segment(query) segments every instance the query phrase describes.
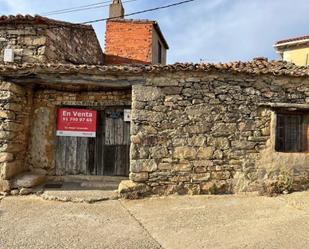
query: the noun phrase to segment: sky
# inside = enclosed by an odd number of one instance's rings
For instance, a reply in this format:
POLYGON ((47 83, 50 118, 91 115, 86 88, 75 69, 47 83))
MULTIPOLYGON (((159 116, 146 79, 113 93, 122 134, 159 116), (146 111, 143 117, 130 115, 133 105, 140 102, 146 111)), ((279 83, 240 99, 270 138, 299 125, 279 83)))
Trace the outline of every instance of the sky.
MULTIPOLYGON (((168 54, 168 63, 183 62, 210 62, 247 61, 253 58, 262 56, 271 59, 279 59, 272 46, 275 41, 298 36, 309 35, 308 25, 309 21, 309 0, 197 0, 180 6, 158 11, 140 14, 132 17, 138 19, 149 19, 157 21, 170 47, 168 54)), ((98 0, 0 0, 0 11, 1 15, 30 14, 43 14, 51 11, 101 2, 98 0)), ((85 11, 48 16, 46 17, 77 23, 108 17, 108 7, 103 7, 85 11)), ((123 4, 127 13, 129 13, 182 1, 180 0, 137 0, 123 4)), ((102 47, 104 48, 105 21, 93 24, 102 47)))

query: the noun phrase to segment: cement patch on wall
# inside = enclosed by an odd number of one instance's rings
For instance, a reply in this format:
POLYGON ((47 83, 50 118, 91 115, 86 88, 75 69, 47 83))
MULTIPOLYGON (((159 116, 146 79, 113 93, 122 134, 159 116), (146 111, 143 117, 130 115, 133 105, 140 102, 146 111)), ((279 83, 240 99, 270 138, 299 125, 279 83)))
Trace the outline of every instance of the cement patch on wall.
POLYGON ((55 108, 47 107, 39 107, 34 110, 33 117, 31 132, 31 139, 30 141, 28 162, 32 171, 40 172, 39 169, 44 170, 49 170, 54 168, 55 162, 54 154, 55 146, 55 139, 56 139, 54 135, 55 131, 56 119, 56 113, 55 108))

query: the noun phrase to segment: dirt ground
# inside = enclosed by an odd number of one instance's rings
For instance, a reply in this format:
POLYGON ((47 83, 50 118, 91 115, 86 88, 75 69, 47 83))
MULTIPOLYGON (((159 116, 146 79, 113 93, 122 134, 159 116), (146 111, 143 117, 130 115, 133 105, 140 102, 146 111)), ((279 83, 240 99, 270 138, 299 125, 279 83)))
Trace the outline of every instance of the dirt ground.
POLYGON ((192 248, 273 248, 283 248, 304 249, 309 248, 309 192, 304 192, 273 198, 250 196, 177 196, 130 201, 118 200, 100 202, 93 204, 47 201, 35 196, 19 197, 6 197, 0 201, 0 249, 9 249, 82 248, 129 248, 169 248, 173 249, 192 248))

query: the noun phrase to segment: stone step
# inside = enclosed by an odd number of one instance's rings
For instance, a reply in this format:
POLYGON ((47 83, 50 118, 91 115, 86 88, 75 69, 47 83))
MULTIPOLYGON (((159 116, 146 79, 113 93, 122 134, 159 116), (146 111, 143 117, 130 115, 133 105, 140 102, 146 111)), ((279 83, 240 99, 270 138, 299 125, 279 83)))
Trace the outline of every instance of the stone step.
POLYGON ((69 202, 82 203, 84 202, 89 203, 93 203, 101 201, 112 200, 114 200, 118 198, 118 193, 115 191, 92 190, 80 190, 78 191, 66 190, 65 189, 60 191, 54 190, 45 190, 43 194, 40 196, 45 200, 49 200, 65 202, 69 202))
POLYGON ((42 187, 45 189, 52 189, 59 190, 63 189, 74 190, 117 190, 120 183, 116 182, 111 182, 91 181, 79 181, 67 182, 69 181, 63 182, 55 182, 49 181, 42 187))
POLYGON ((16 188, 20 189, 21 188, 32 188, 39 185, 43 184, 45 182, 46 178, 44 175, 40 175, 27 172, 19 175, 14 178, 11 185, 13 189, 16 188))
POLYGON ((105 176, 79 175, 68 175, 66 176, 59 176, 49 177, 50 182, 51 181, 72 182, 98 182, 111 183, 115 183, 119 184, 120 182, 124 180, 128 180, 128 177, 109 176, 105 176))
POLYGON ((44 193, 41 195, 43 199, 48 200, 53 200, 67 202, 83 202, 92 203, 100 201, 118 199, 118 191, 117 193, 118 184, 105 184, 101 182, 63 182, 60 188, 44 188, 44 193))
POLYGON ((93 181, 83 181, 85 182, 81 182, 81 187, 89 188, 100 189, 104 189, 109 190, 107 189, 113 190, 117 190, 118 188, 119 182, 109 182, 93 181))

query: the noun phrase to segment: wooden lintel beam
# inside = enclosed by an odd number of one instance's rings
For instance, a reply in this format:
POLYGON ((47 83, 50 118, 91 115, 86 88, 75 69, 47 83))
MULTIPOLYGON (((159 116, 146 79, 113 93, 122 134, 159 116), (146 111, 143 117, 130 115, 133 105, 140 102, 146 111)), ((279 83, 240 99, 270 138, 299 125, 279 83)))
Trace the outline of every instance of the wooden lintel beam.
POLYGON ((30 84, 55 85, 86 85, 106 87, 120 88, 127 87, 138 84, 144 84, 146 80, 142 77, 135 76, 135 77, 130 76, 126 77, 124 76, 120 77, 114 76, 109 76, 87 75, 67 75, 53 74, 51 75, 29 75, 21 77, 15 77, 14 75, 6 76, 2 76, 1 79, 15 83, 20 84, 27 84, 32 83, 30 84))

